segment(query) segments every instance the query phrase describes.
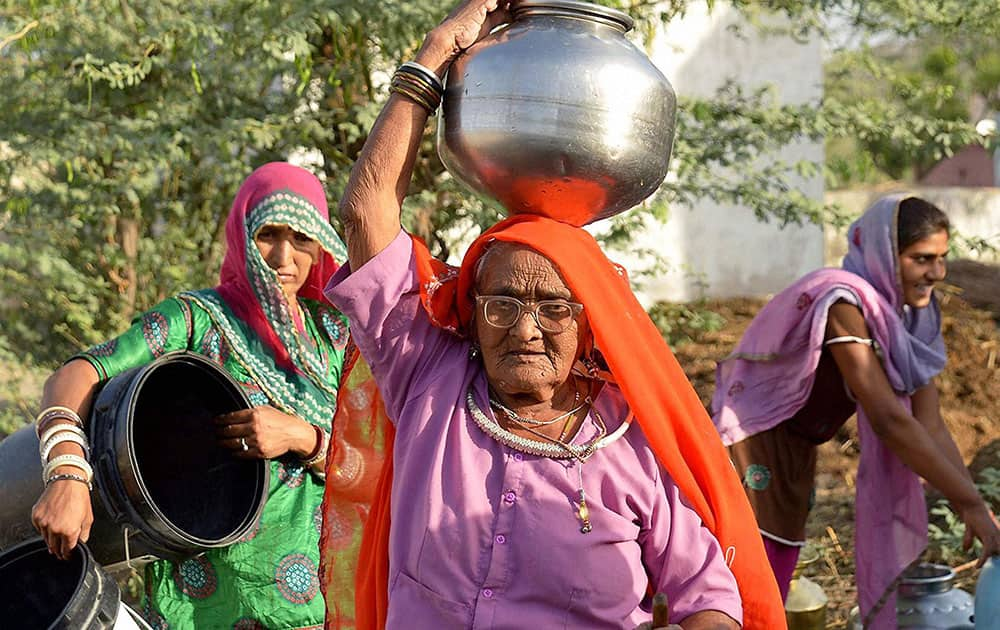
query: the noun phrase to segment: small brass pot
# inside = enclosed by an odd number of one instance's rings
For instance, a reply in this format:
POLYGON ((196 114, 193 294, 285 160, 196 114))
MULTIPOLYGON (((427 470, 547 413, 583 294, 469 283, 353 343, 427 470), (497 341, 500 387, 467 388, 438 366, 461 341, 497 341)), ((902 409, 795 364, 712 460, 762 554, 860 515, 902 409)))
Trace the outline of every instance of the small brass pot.
POLYGON ((802 552, 796 565, 785 602, 786 618, 789 630, 824 630, 826 626, 826 616, 828 599, 820 586, 807 578, 800 576, 804 569, 819 560, 819 553, 811 547, 805 547, 802 552))

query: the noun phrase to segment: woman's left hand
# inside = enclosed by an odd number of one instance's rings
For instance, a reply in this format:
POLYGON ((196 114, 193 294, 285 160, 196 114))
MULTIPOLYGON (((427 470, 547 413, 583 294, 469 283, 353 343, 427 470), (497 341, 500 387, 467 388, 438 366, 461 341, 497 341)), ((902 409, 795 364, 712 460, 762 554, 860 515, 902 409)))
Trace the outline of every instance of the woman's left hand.
POLYGON ((239 457, 273 459, 290 452, 301 457, 308 455, 315 448, 316 432, 309 423, 300 418, 286 414, 270 406, 259 406, 254 408, 221 415, 215 418, 217 435, 222 445, 233 450, 235 455, 239 457))

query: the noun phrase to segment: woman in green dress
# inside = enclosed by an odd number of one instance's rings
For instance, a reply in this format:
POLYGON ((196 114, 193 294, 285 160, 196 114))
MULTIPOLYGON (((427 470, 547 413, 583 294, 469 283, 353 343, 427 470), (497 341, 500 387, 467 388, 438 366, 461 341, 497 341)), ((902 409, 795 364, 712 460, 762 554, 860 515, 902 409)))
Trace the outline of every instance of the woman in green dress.
MULTIPOLYGON (((323 186, 312 174, 286 163, 270 163, 256 170, 240 188, 226 226, 227 251, 217 288, 178 294, 139 316, 124 334, 75 356, 47 379, 43 395, 40 434, 61 423, 72 424, 86 418, 98 383, 174 350, 188 349, 212 358, 240 383, 254 407, 216 418, 218 439, 237 456, 270 459, 271 481, 267 502, 258 526, 237 543, 176 564, 162 559, 146 567, 144 614, 154 628, 321 628, 325 607, 317 579, 318 549, 325 456, 347 338, 347 320, 323 299, 321 291, 347 252, 329 223, 323 186)), ((53 554, 65 558, 78 542, 86 542, 93 519, 88 485, 78 482, 82 468, 71 464, 50 469, 46 487, 33 512, 33 520, 53 554)), ((53 446, 47 460, 60 455, 85 455, 79 443, 66 439, 53 446)))

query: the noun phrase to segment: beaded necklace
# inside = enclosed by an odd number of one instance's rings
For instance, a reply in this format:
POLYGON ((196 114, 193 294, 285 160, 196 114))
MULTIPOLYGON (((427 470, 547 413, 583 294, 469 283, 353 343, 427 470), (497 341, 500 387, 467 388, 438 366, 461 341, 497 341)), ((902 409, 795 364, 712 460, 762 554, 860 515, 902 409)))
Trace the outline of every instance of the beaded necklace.
POLYGON ((581 524, 580 531, 585 534, 592 532, 582 475, 582 466, 595 452, 619 439, 630 426, 631 422, 623 422, 621 426, 609 435, 603 419, 597 410, 591 407, 595 423, 598 427, 598 434, 583 445, 569 444, 557 439, 549 437, 526 426, 525 430, 546 441, 535 440, 522 437, 503 428, 495 419, 488 416, 478 405, 475 400, 472 383, 470 383, 466 398, 467 408, 477 425, 489 436, 512 449, 528 454, 556 459, 576 459, 578 463, 579 486, 578 490, 577 517, 581 524))
POLYGON ((556 417, 546 421, 542 421, 521 416, 495 398, 491 395, 489 401, 491 406, 496 410, 503 412, 510 420, 518 423, 527 428, 528 426, 541 427, 549 426, 573 416, 586 406, 592 403, 589 396, 580 404, 580 394, 577 390, 574 397, 574 402, 579 404, 572 409, 556 417))

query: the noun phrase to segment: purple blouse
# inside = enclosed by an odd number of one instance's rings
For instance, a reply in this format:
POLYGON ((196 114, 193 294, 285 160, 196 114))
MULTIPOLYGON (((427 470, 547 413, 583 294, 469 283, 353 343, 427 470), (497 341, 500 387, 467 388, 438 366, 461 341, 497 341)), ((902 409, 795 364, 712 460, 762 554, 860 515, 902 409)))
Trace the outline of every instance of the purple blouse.
MULTIPOLYGON (((469 360, 469 342, 432 325, 421 306, 411 239, 402 231, 392 243, 355 273, 345 264, 331 280, 325 294, 350 320, 354 339, 371 366, 396 429, 389 551, 389 606, 387 628, 630 628, 650 618, 647 585, 667 594, 674 624, 699 610, 718 610, 741 622, 742 612, 738 589, 717 542, 660 467, 637 425, 581 465, 593 531, 581 534, 577 511, 580 463, 523 454, 496 441, 481 430, 465 406, 470 385, 480 408, 490 415, 486 374, 479 362, 469 360)), ((611 433, 620 426, 628 411, 619 389, 607 384, 593 403, 611 433)), ((591 414, 574 441, 586 442, 597 430, 591 414)))

